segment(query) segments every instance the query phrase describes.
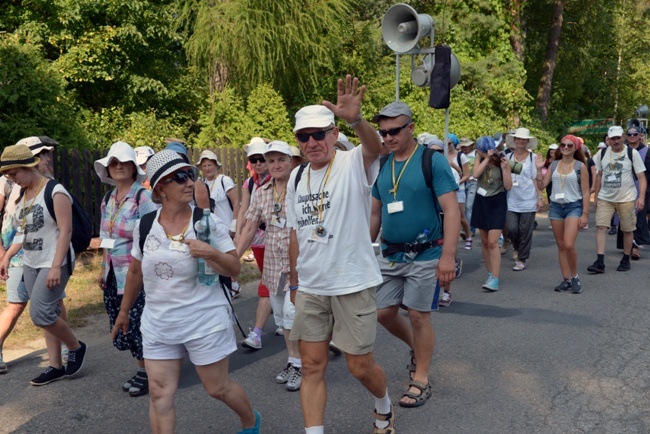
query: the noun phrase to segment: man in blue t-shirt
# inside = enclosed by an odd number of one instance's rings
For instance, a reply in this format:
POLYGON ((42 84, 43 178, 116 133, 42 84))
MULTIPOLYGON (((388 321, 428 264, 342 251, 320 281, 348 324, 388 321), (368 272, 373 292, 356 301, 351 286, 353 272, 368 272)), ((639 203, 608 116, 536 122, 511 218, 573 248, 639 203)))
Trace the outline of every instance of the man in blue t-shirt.
POLYGON ((378 320, 386 329, 406 343, 411 348, 410 381, 409 388, 398 403, 403 407, 417 407, 424 404, 431 395, 428 373, 434 345, 434 332, 430 316, 437 278, 443 286, 455 279, 455 261, 457 242, 460 230, 460 217, 456 192, 458 188, 448 163, 442 153, 433 153, 431 161, 432 184, 437 197, 427 185, 424 174, 422 160, 425 148, 418 145, 413 136, 414 128, 411 109, 403 102, 394 102, 383 108, 372 120, 380 126, 379 133, 384 139, 385 145, 391 152, 382 167, 372 192, 371 238, 375 240, 382 227, 382 255, 377 258, 384 282, 377 289, 378 320), (445 213, 444 245, 437 241, 443 236, 439 214, 440 209, 445 213), (400 304, 408 308, 409 320, 399 314, 400 304))

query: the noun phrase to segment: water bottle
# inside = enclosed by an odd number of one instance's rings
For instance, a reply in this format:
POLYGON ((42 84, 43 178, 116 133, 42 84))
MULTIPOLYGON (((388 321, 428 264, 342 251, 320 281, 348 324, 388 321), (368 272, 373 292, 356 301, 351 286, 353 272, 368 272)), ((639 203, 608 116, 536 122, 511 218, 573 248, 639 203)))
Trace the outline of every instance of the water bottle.
MULTIPOLYGON (((428 229, 424 229, 422 233, 421 233, 416 237, 414 245, 415 244, 423 244, 429 241, 428 240, 429 231, 428 229)), ((407 262, 413 262, 418 253, 416 252, 404 252, 403 257, 404 255, 404 260, 407 262)))
MULTIPOLYGON (((218 278, 218 273, 202 258, 198 258, 198 277, 199 281, 202 285, 211 286, 218 278)), ((195 225, 195 229, 198 240, 203 241, 210 244, 210 231, 212 224, 211 225, 210 209, 203 209, 203 216, 195 225)))

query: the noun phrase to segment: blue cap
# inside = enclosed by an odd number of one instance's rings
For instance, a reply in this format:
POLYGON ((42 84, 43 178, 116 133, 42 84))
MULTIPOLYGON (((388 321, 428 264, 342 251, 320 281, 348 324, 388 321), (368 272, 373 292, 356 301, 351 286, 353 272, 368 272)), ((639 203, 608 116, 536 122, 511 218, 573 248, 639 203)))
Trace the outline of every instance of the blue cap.
POLYGON ((451 133, 449 133, 448 136, 449 141, 450 141, 456 146, 460 143, 458 138, 455 134, 451 133))
POLYGON ((488 136, 481 136, 476 142, 476 149, 484 153, 486 153, 490 150, 492 150, 496 149, 496 144, 493 138, 488 136))
POLYGON ((165 149, 171 150, 184 155, 187 156, 187 150, 186 146, 181 143, 177 142, 172 142, 168 143, 165 149))

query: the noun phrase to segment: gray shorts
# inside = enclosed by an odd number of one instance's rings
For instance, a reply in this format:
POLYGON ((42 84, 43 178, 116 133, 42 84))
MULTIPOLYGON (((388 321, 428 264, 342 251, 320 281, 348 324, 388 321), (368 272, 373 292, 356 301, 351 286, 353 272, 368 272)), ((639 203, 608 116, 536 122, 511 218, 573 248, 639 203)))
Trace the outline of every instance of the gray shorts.
POLYGON ((55 323, 60 313, 59 304, 58 302, 64 292, 67 283, 69 279, 68 268, 67 264, 61 267, 61 277, 59 285, 51 289, 47 288, 46 281, 50 268, 42 268, 36 269, 25 265, 23 268, 24 282, 30 298, 30 315, 33 323, 39 327, 45 327, 55 323))
MULTIPOLYGON (((23 266, 17 266, 15 267, 9 267, 8 272, 8 277, 6 282, 7 294, 7 301, 10 303, 27 303, 29 300, 29 296, 23 280, 23 266)), ((60 297, 61 301, 67 297, 64 290, 60 297)))
POLYGON ((419 312, 431 312, 436 286, 436 268, 438 264, 438 259, 427 261, 416 261, 409 263, 400 263, 396 262, 392 264, 384 257, 378 255, 377 259, 384 282, 377 287, 377 308, 381 309, 402 304, 409 308, 419 312))

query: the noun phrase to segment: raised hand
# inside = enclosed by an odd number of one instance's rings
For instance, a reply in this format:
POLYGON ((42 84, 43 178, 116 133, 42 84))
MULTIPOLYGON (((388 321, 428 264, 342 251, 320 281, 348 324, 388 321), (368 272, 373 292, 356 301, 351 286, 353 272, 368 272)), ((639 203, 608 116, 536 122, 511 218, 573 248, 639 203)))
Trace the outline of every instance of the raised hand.
POLYGON ((339 78, 337 85, 337 101, 336 106, 327 100, 323 100, 322 104, 333 112, 336 116, 345 120, 346 122, 351 123, 358 121, 361 115, 361 103, 366 90, 365 86, 359 87, 359 81, 357 77, 352 78, 350 75, 346 75, 345 80, 339 78))
POLYGON ((541 169, 543 168, 545 163, 545 159, 540 153, 536 154, 536 161, 535 161, 537 169, 541 169))

